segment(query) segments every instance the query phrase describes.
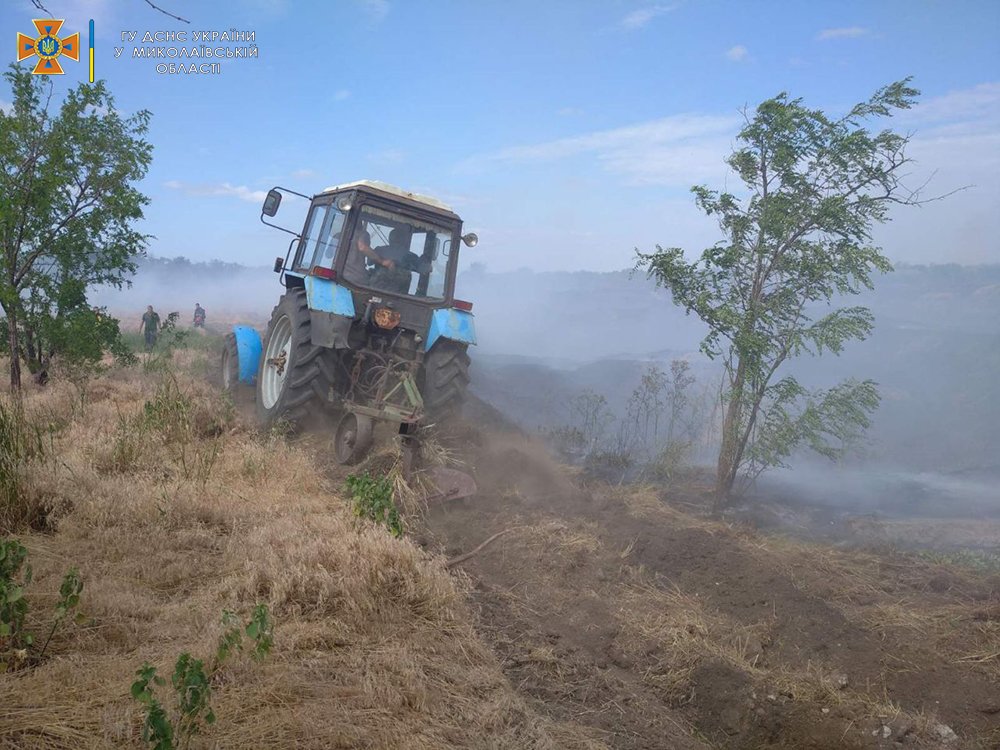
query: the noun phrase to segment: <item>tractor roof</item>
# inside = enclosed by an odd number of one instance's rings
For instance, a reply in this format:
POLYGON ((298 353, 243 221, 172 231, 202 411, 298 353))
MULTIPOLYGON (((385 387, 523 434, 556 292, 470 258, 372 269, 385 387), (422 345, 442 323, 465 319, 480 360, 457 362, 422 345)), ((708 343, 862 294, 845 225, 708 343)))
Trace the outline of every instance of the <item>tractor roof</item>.
POLYGON ((353 188, 359 188, 387 194, 436 209, 454 213, 453 209, 442 201, 429 196, 411 192, 403 189, 380 181, 367 180, 356 181, 328 187, 321 192, 328 193, 353 188))

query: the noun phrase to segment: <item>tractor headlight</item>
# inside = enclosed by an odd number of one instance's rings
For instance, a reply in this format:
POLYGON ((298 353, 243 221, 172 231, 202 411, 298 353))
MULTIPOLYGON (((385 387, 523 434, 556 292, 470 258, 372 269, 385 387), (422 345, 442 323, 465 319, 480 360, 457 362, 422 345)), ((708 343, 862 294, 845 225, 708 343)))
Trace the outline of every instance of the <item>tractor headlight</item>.
POLYGON ((347 214, 351 210, 353 203, 353 196, 349 194, 338 197, 336 204, 339 210, 347 214))
POLYGON ((462 237, 462 241, 469 247, 474 247, 478 242, 478 234, 470 232, 466 234, 462 237))
POLYGON ((399 325, 401 318, 401 312, 383 307, 375 310, 374 315, 374 320, 377 326, 383 329, 390 330, 394 329, 399 325))

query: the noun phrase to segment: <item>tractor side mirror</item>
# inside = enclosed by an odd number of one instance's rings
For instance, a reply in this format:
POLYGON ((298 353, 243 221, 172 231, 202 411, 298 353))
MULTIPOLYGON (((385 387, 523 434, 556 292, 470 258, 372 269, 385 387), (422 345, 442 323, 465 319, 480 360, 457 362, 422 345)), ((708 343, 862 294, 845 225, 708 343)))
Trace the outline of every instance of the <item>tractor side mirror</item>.
POLYGON ((262 207, 262 214, 263 214, 269 217, 274 217, 278 210, 282 199, 281 193, 277 190, 271 189, 267 194, 262 207))
POLYGON ((282 257, 279 256, 275 258, 273 268, 274 273, 279 273, 283 270, 284 260, 282 257))

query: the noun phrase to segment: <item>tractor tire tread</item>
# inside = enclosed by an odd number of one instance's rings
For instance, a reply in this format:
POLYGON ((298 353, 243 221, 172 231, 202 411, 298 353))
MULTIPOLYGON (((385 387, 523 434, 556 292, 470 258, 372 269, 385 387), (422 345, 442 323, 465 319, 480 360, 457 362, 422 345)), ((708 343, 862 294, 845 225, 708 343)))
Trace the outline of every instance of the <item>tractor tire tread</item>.
POLYGON ((449 341, 439 341, 424 360, 424 373, 422 393, 426 410, 430 419, 437 422, 447 421, 456 416, 461 410, 470 380, 469 369, 471 361, 464 345, 449 341))
POLYGON ((264 410, 258 401, 258 414, 264 426, 269 426, 280 420, 288 422, 294 430, 299 429, 309 417, 328 405, 328 395, 334 382, 334 367, 326 360, 331 351, 311 344, 309 329, 311 323, 305 291, 301 289, 287 290, 285 297, 274 308, 268 328, 269 337, 275 322, 283 313, 289 316, 292 332, 288 373, 284 385, 284 390, 272 410, 264 410))

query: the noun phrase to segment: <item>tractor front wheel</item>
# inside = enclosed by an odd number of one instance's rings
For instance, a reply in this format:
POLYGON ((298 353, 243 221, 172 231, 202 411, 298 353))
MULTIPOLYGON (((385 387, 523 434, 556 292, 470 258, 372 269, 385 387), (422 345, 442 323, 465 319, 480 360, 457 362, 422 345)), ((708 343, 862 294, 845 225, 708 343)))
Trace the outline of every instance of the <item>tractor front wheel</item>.
POLYGON ((281 298, 273 311, 264 342, 257 377, 257 412, 260 423, 268 428, 280 421, 287 421, 293 429, 302 426, 307 416, 313 415, 328 404, 328 395, 334 379, 334 373, 328 358, 328 350, 313 345, 310 336, 310 315, 304 289, 289 289, 281 298))
POLYGON ((226 336, 223 351, 221 357, 221 373, 223 390, 232 394, 236 393, 239 383, 239 363, 237 342, 235 334, 231 333, 226 336))

